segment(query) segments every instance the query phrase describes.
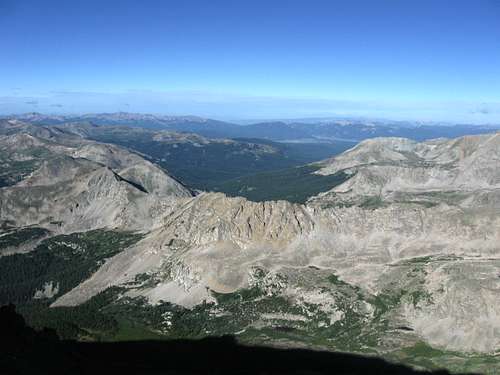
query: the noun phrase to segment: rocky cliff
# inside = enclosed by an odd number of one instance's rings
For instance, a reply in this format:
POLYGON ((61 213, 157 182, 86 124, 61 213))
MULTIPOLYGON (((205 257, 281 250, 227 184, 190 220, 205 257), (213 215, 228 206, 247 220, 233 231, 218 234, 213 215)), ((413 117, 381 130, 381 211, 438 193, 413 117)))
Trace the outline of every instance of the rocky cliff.
POLYGON ((149 231, 142 240, 107 260, 90 278, 55 300, 53 306, 76 306, 115 285, 121 289, 119 300, 140 298, 153 307, 168 302, 190 309, 202 305, 210 309, 210 317, 225 316, 232 307, 221 302, 220 295, 239 295, 242 300, 238 332, 285 325, 303 331, 302 337, 321 337, 328 332, 328 338, 340 348, 361 350, 389 351, 423 341, 447 351, 494 353, 500 348, 500 281, 498 274, 500 263, 500 134, 419 143, 397 138, 368 140, 336 158, 322 162, 321 174, 345 173, 351 176, 346 182, 309 200, 307 206, 280 201, 257 203, 213 193, 205 193, 192 197, 189 191, 167 176, 163 171, 134 154, 114 146, 85 141, 76 146, 23 134, 2 137, 2 143, 35 145, 57 157, 47 158, 20 183, 0 189, 1 216, 22 225, 62 221, 64 230, 84 230, 96 227, 136 228, 149 231), (27 139, 12 141, 12 136, 27 139))
MULTIPOLYGON (((240 198, 228 198, 220 194, 205 194, 182 201, 162 220, 162 225, 133 247, 109 260, 93 277, 57 301, 56 305, 77 304, 112 285, 127 285, 128 296, 144 296, 153 304, 168 301, 190 307, 205 301, 214 301, 212 292, 229 293, 252 286, 254 269, 262 269, 275 275, 286 275, 280 294, 301 303, 316 303, 334 317, 346 312, 335 306, 335 298, 316 289, 314 285, 300 286, 300 278, 319 272, 336 275, 344 282, 374 296, 393 293, 401 298, 387 314, 392 323, 411 327, 407 337, 416 337, 449 350, 494 351, 499 347, 500 305, 496 302, 500 296, 500 282, 497 275, 500 251, 500 221, 498 200, 499 134, 452 140, 439 140, 420 144, 402 139, 381 139, 367 141, 335 159, 326 161, 320 173, 349 172, 352 178, 332 191, 313 198, 306 207, 282 202, 253 203, 240 198), (147 283, 136 282, 146 274, 147 283)), ((373 319, 376 306, 364 312, 373 319)))

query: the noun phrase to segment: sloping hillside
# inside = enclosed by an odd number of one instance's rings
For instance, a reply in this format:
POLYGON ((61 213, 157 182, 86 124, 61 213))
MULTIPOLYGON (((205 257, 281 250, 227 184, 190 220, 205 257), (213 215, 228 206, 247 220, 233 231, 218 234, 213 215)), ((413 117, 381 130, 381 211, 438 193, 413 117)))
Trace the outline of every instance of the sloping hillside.
POLYGON ((176 199, 191 197, 191 192, 171 177, 163 170, 139 156, 116 146, 97 143, 48 129, 28 126, 21 126, 16 133, 0 136, 2 167, 2 179, 4 187, 0 191, 0 215, 3 221, 15 226, 41 225, 62 230, 86 230, 104 227, 118 227, 126 229, 140 229, 149 228, 154 224, 157 215, 167 212, 176 199))
POLYGON ((22 133, 2 137, 9 160, 32 158, 40 164, 14 185, 0 188, 2 217, 8 218, 0 237, 5 255, 0 258, 0 270, 6 286, 19 283, 19 274, 10 272, 29 264, 31 271, 25 275, 22 288, 8 288, 13 297, 24 301, 22 308, 29 320, 41 324, 37 317, 70 337, 108 339, 157 337, 162 338, 197 338, 212 335, 233 334, 242 342, 292 347, 301 346, 375 354, 425 368, 445 367, 498 372, 500 286, 498 271, 500 264, 499 134, 494 134, 420 143, 397 138, 371 140, 319 165, 318 176, 326 178, 342 173, 344 179, 331 190, 313 197, 304 205, 282 201, 254 202, 218 193, 202 193, 195 196, 155 166, 138 155, 115 146, 74 138, 69 143, 22 133), (99 227, 107 230, 74 237, 49 237, 59 227, 61 231, 85 231, 99 227), (112 238, 117 247, 110 249, 87 245, 101 236, 112 238), (66 264, 79 272, 73 277, 58 278, 55 271, 66 264), (128 240, 124 229, 141 229, 141 237, 128 240), (86 272, 70 261, 69 254, 76 254, 87 268, 86 272), (27 150, 40 148, 46 152, 41 156, 31 155, 27 150), (53 267, 37 267, 49 258, 53 267))
POLYGON ((333 175, 341 171, 352 176, 348 181, 321 195, 316 201, 323 203, 346 205, 354 204, 381 205, 388 202, 413 202, 429 205, 434 205, 444 202, 470 208, 489 207, 493 209, 498 206, 498 190, 500 186, 500 132, 486 135, 469 136, 453 140, 442 139, 419 143, 399 138, 384 138, 365 141, 343 154, 320 163, 322 167, 317 173, 321 175, 333 175))

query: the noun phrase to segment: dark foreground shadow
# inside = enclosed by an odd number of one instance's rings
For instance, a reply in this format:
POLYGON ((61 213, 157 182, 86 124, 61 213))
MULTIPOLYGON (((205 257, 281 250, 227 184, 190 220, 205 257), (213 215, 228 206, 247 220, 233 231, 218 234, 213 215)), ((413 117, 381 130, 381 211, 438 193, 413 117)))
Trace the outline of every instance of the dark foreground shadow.
MULTIPOLYGON (((24 319, 15 312, 14 305, 0 307, 0 375, 19 374, 176 374, 305 374, 424 374, 401 365, 392 364, 380 359, 347 354, 296 349, 280 349, 245 346, 238 344, 233 337, 211 338, 200 340, 144 341, 111 343, 88 343, 59 340, 54 331, 50 330, 36 331, 26 325, 24 319)), ((434 374, 449 374, 445 370, 434 374)))

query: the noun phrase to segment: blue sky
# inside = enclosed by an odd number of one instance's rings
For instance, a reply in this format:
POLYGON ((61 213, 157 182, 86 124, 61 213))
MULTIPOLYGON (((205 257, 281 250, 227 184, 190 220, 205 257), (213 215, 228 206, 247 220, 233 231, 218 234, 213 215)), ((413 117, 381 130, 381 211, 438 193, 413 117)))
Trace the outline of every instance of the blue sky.
POLYGON ((202 1, 186 0, 168 1, 92 0, 82 1, 0 0, 0 113, 35 111, 54 113, 68 113, 124 111, 175 114, 192 114, 225 119, 308 117, 346 115, 386 118, 484 123, 500 123, 500 0, 302 0, 202 1))

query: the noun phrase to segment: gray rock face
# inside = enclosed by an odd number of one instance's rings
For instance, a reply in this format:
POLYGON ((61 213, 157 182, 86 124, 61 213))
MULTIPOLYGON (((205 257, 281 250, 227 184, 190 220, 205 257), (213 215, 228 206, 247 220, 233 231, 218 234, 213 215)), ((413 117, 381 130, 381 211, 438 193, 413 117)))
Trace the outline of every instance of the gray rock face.
POLYGON ((259 203, 212 193, 203 193, 195 197, 155 166, 118 147, 83 141, 78 145, 41 138, 17 134, 4 136, 1 144, 17 144, 11 137, 24 137, 26 144, 35 145, 58 157, 47 159, 25 179, 13 186, 0 188, 0 212, 2 217, 23 225, 61 220, 65 230, 82 230, 104 226, 151 229, 141 241, 106 261, 92 277, 58 299, 53 305, 77 305, 111 286, 122 286, 129 297, 145 297, 152 305, 164 300, 190 308, 205 301, 215 301, 213 292, 228 293, 259 285, 272 295, 277 295, 302 307, 305 315, 268 313, 257 324, 274 319, 301 321, 312 319, 307 310, 314 306, 328 318, 321 323, 325 329, 341 321, 347 324, 348 314, 354 309, 366 327, 378 327, 380 304, 384 301, 383 317, 389 321, 380 335, 380 345, 385 348, 423 341, 444 349, 471 352, 496 352, 500 347, 500 280, 498 276, 500 253, 500 134, 419 143, 397 138, 369 140, 333 159, 324 161, 320 173, 329 174, 343 171, 353 177, 331 190, 310 199, 306 206, 281 201, 259 203), (335 275, 336 287, 348 291, 349 299, 341 306, 339 293, 328 293, 325 282, 326 275, 335 275), (255 269, 266 270, 265 281, 256 281, 255 269), (394 333, 399 325, 407 327, 409 332, 394 333))
POLYGON ((283 201, 258 203, 250 202, 243 198, 229 198, 219 193, 203 193, 196 197, 182 201, 164 218, 162 226, 151 233, 137 245, 109 260, 94 276, 79 287, 58 300, 55 305, 78 304, 110 286, 132 282, 137 276, 143 273, 156 274, 160 282, 152 288, 139 292, 149 297, 152 302, 163 300, 170 301, 187 306, 192 306, 209 298, 206 288, 222 292, 229 292, 248 285, 248 272, 253 265, 261 260, 266 262, 271 254, 279 255, 280 251, 297 238, 310 232, 314 227, 314 221, 304 207, 283 201))
POLYGON ((3 221, 12 221, 16 226, 37 225, 56 228, 61 231, 79 231, 105 227, 140 230, 149 229, 167 212, 177 199, 192 196, 191 192, 156 166, 137 155, 115 146, 77 139, 72 136, 54 134, 49 127, 45 133, 43 127, 33 127, 38 137, 25 132, 33 130, 30 126, 14 124, 19 132, 1 137, 2 158, 7 168, 11 168, 14 175, 20 163, 28 163, 32 171, 16 184, 0 189, 0 215, 3 221))
POLYGON ((376 139, 363 142, 353 149, 336 158, 325 161, 319 173, 328 174, 343 170, 352 174, 352 178, 328 192, 311 199, 308 204, 319 212, 330 212, 336 223, 336 247, 357 256, 356 263, 340 272, 345 280, 377 291, 384 282, 391 279, 388 265, 403 259, 439 255, 458 256, 442 262, 429 262, 424 280, 426 291, 433 298, 433 303, 414 306, 410 304, 404 306, 401 313, 410 327, 429 343, 452 350, 473 351, 496 351, 500 345, 499 297, 498 262, 500 251, 500 133, 488 135, 464 137, 454 140, 437 140, 421 143, 400 139, 376 139), (368 269, 374 266, 377 274, 365 273, 362 277, 351 269, 368 269))
MULTIPOLYGON (((111 285, 128 285, 130 296, 144 295, 153 303, 164 300, 190 307, 212 297, 207 290, 228 293, 250 285, 252 270, 259 266, 277 274, 314 267, 334 273, 350 284, 376 295, 386 292, 406 278, 394 271, 394 266, 403 261, 425 257, 448 257, 446 261, 429 262, 420 276, 420 286, 414 292, 432 296, 432 303, 403 301, 393 312, 395 319, 410 327, 422 339, 447 349, 471 351, 495 351, 499 345, 500 313, 498 277, 494 274, 500 253, 500 221, 498 199, 499 143, 500 135, 496 134, 449 141, 441 140, 421 144, 401 139, 385 139, 368 141, 334 159, 325 162, 321 174, 349 170, 354 177, 332 191, 313 198, 306 207, 282 202, 253 203, 240 198, 228 198, 220 194, 205 194, 181 201, 163 221, 160 227, 135 246, 109 260, 93 277, 57 301, 56 305, 77 304, 111 285), (137 275, 148 274, 153 283, 131 287, 137 275), (358 204, 375 193, 380 199, 370 205, 358 204), (457 279, 464 271, 469 277, 457 279), (414 197, 422 193, 421 202, 414 197)), ((302 300, 307 297, 290 284, 284 293, 290 298, 302 300)), ((336 303, 327 294, 315 301, 332 307, 336 303)), ((339 311, 332 309, 332 322, 339 318, 339 311)), ((413 284, 401 285, 401 290, 411 290, 413 284)), ((314 288, 306 293, 314 295, 314 288)))
POLYGON ((438 203, 442 201, 457 203, 473 208, 482 201, 477 198, 485 195, 495 200, 500 186, 500 133, 476 136, 469 136, 453 140, 436 140, 420 143, 398 138, 374 139, 362 142, 354 148, 337 157, 323 162, 323 168, 316 172, 324 175, 333 174, 341 170, 354 176, 344 183, 312 200, 323 204, 328 202, 335 205, 360 204, 369 197, 385 201, 419 202, 438 203))

